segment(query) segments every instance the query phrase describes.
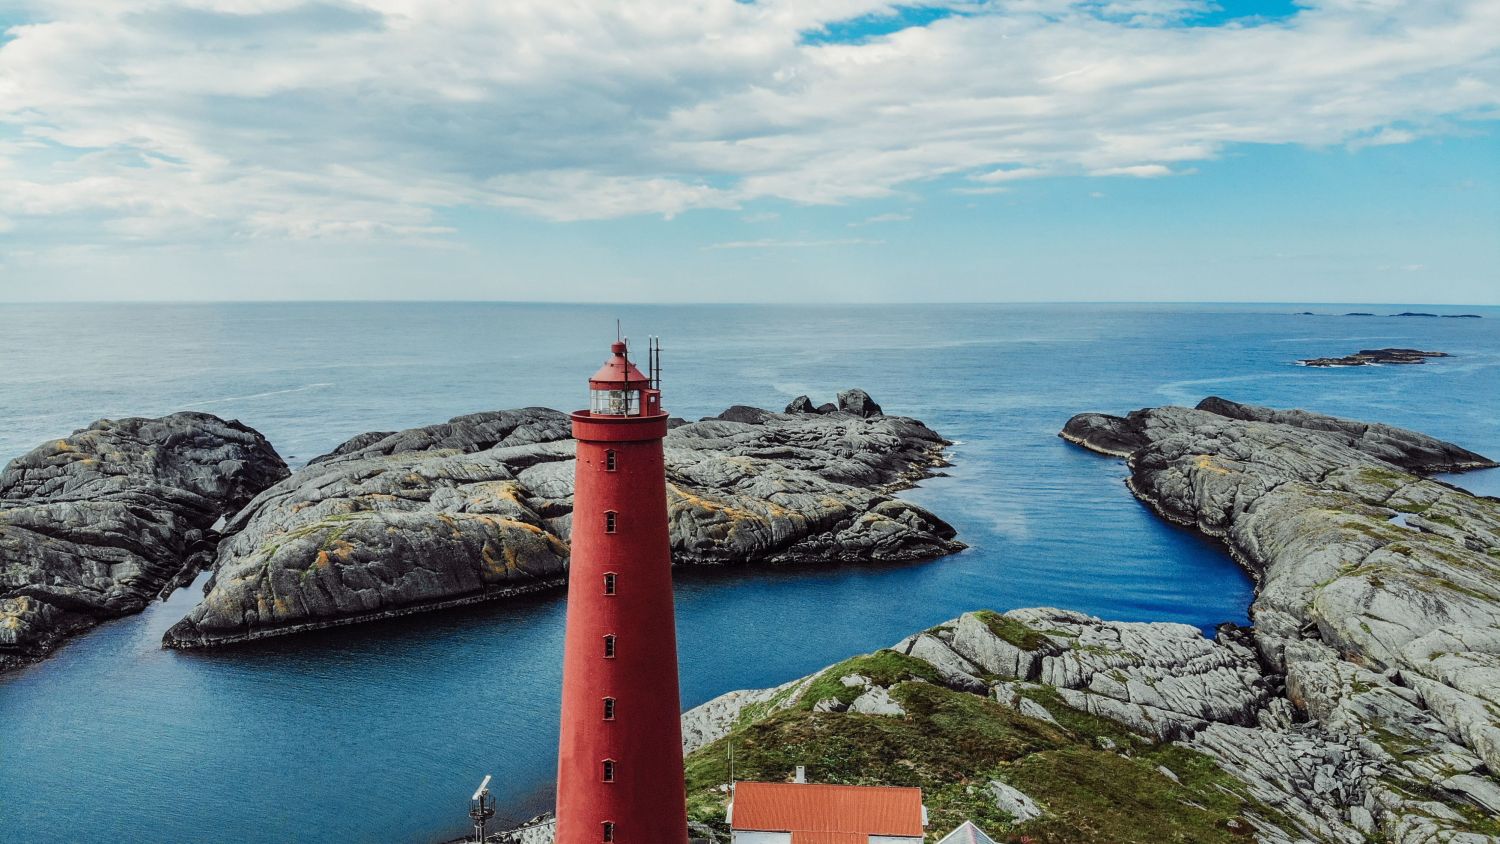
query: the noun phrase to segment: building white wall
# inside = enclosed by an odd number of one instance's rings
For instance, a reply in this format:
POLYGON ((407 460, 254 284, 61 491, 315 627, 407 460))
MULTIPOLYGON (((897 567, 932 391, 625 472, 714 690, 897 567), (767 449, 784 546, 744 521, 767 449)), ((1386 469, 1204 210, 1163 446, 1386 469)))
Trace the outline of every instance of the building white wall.
MULTIPOLYGON (((731 844, 790 844, 792 835, 788 832, 732 831, 731 844)), ((923 839, 919 837, 891 836, 870 836, 868 840, 869 844, 922 844, 923 839)))
POLYGON ((739 831, 732 831, 731 844, 791 844, 791 832, 739 831))

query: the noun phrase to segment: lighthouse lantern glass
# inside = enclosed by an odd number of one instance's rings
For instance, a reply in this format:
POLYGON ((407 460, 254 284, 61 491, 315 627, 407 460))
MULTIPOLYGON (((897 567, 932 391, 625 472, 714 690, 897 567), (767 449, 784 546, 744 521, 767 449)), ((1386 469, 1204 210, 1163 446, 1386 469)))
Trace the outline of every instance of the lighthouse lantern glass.
POLYGON ((605 390, 595 389, 590 391, 591 400, 590 407, 591 414, 599 415, 628 416, 640 415, 640 390, 609 389, 605 390))

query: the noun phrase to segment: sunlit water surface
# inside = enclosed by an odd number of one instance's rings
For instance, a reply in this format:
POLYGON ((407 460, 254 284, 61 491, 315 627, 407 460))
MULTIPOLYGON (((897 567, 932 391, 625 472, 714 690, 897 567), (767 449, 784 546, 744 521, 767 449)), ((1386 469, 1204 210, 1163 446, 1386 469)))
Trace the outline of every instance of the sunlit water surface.
MULTIPOLYGON (((531 405, 573 408, 621 318, 629 334, 664 334, 666 402, 673 413, 695 419, 737 402, 778 408, 802 392, 822 402, 847 385, 867 388, 890 412, 918 417, 955 441, 949 473, 905 494, 956 524, 970 551, 924 564, 678 572, 677 597, 684 707, 731 689, 774 685, 972 609, 1054 605, 1125 620, 1174 620, 1202 626, 1245 621, 1252 584, 1213 543, 1162 523, 1126 493, 1123 464, 1067 446, 1055 434, 1073 412, 1195 402, 1207 394, 1392 422, 1500 455, 1500 308, 1480 320, 1298 316, 1292 306, 606 307, 484 304, 251 304, 187 306, 0 306, 0 460, 105 416, 154 415, 190 408, 239 419, 263 432, 295 466, 359 432, 428 424, 473 411, 531 405), (1456 356, 1421 366, 1328 370, 1294 367, 1294 359, 1392 345, 1439 349, 1456 356)), ((515 819, 546 806, 553 772, 564 602, 555 594, 199 654, 160 651, 160 635, 201 596, 201 582, 138 615, 103 625, 34 667, 0 680, 0 839, 22 842, 431 842, 464 832, 466 798, 482 775, 492 772, 503 813, 515 819)), ((1482 473, 1455 480, 1480 492, 1500 495, 1500 479, 1482 473)))

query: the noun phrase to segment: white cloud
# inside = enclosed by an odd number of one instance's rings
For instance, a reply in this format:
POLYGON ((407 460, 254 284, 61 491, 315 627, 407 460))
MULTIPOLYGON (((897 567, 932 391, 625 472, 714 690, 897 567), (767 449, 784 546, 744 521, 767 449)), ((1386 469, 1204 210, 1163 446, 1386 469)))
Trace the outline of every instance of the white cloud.
POLYGON ((736 249, 773 249, 796 248, 813 248, 878 245, 883 244, 885 240, 857 238, 810 240, 786 240, 764 239, 726 242, 712 244, 704 248, 713 250, 736 249))
POLYGON ((899 213, 891 212, 871 216, 860 221, 848 223, 848 227, 857 227, 878 224, 908 221, 912 219, 912 215, 908 213, 899 213))
POLYGON ((1049 174, 1046 169, 1038 167, 1011 167, 991 171, 971 176, 975 181, 986 182, 1003 182, 1024 179, 1038 178, 1049 174))
POLYGON ((1338 145, 1401 143, 1500 115, 1500 5, 1490 0, 1431 0, 1419 3, 1311 0, 1290 21, 1225 27, 1174 27, 1170 23, 1207 7, 1198 0, 1036 0, 964 5, 968 13, 853 44, 806 44, 801 33, 893 7, 874 0, 637 0, 605 4, 559 0, 350 0, 315 4, 290 0, 35 0, 31 20, 0 39, 0 212, 21 239, 30 225, 71 232, 81 241, 267 238, 443 238, 448 208, 502 208, 557 221, 736 207, 755 199, 830 204, 893 196, 927 180, 953 176, 973 184, 959 192, 997 192, 1016 180, 1054 175, 1168 176, 1239 143, 1338 145))
POLYGON ((1172 175, 1173 171, 1169 167, 1159 164, 1143 164, 1139 165, 1121 166, 1101 168, 1090 171, 1090 175, 1097 176, 1127 176, 1139 178, 1154 178, 1172 175))

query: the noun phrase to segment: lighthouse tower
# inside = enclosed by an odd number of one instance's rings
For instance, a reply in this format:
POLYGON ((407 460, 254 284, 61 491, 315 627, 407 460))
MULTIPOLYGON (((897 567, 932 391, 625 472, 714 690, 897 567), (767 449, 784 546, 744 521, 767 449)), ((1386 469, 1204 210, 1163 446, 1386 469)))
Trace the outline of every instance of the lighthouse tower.
POLYGON ((614 343, 607 363, 589 380, 590 408, 571 414, 577 454, 559 754, 556 840, 558 844, 685 844, 687 837, 675 631, 662 440, 667 430, 667 414, 661 409, 659 386, 630 363, 625 342, 614 343))

